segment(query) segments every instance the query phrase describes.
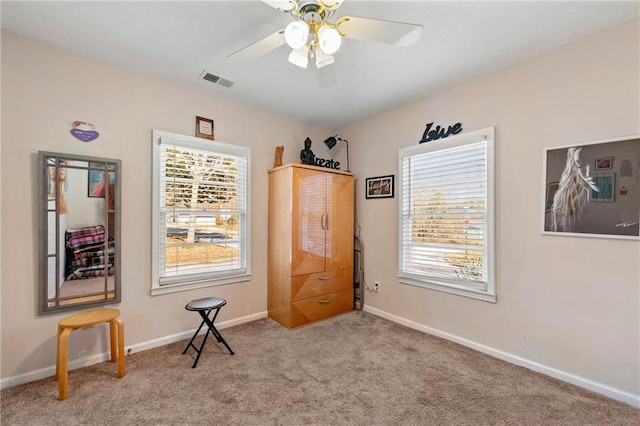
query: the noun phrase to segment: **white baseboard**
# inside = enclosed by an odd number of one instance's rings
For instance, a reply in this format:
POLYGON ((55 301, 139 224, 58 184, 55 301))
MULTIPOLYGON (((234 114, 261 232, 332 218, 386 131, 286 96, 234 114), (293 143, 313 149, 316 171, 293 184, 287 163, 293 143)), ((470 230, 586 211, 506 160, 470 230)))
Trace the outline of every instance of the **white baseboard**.
POLYGON ((366 305, 362 309, 372 314, 422 332, 446 339, 502 360, 512 363, 566 382, 592 391, 636 407, 640 409, 640 395, 633 394, 601 383, 538 363, 464 338, 430 327, 409 320, 366 305))
MULTIPOLYGON (((156 339, 153 340, 125 346, 125 354, 139 352, 173 343, 182 340, 190 338, 196 329, 194 329, 156 339)), ((10 387, 54 376, 55 374, 55 365, 10 377, 4 378, 0 381, 0 389, 4 389, 10 387)), ((104 353, 95 354, 88 357, 74 360, 69 362, 69 371, 106 361, 110 359, 110 352, 102 352, 104 353)), ((219 322, 216 322, 216 328, 222 329, 250 322, 267 317, 267 311, 262 312, 242 317, 219 322)), ((201 335, 207 330, 204 326, 200 333, 201 335)))

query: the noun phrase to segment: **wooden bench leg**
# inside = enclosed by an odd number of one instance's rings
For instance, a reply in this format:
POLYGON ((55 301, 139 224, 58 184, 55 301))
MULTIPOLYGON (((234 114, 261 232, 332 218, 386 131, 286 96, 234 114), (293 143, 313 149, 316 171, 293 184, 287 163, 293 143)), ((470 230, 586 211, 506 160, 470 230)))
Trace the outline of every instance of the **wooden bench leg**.
POLYGON ((58 325, 57 333, 57 337, 56 358, 56 370, 55 377, 56 381, 59 380, 59 366, 60 358, 59 354, 60 348, 60 341, 62 330, 65 328, 58 325))
POLYGON ((112 362, 118 361, 118 377, 121 378, 125 376, 125 366, 124 343, 124 325, 122 319, 116 318, 110 321, 111 358, 112 362))
POLYGON ((109 321, 110 339, 110 357, 111 355, 110 361, 115 363, 118 359, 118 354, 117 347, 119 339, 118 338, 118 331, 116 325, 116 319, 112 319, 114 320, 109 321))
POLYGON ((68 340, 69 336, 73 330, 72 328, 64 328, 58 337, 57 352, 56 374, 59 386, 59 400, 65 400, 68 395, 67 383, 68 377, 68 340))

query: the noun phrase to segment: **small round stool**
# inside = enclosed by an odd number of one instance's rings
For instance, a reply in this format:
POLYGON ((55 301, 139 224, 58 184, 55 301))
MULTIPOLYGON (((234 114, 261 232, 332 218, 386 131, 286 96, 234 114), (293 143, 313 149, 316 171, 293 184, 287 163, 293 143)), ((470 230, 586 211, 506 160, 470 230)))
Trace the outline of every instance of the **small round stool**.
POLYGON ((192 367, 192 369, 196 367, 202 352, 208 336, 210 332, 216 337, 217 341, 223 344, 227 348, 231 355, 235 354, 214 325, 215 320, 221 309, 226 304, 226 300, 216 297, 207 297, 190 301, 185 307, 186 310, 191 311, 195 311, 199 313, 202 319, 201 323, 188 344, 182 354, 186 353, 190 346, 198 353, 192 367), (199 348, 192 344, 202 328, 207 323, 208 329, 199 348), (213 311, 213 317, 209 316, 213 311))
POLYGON ((68 339, 71 332, 79 329, 91 327, 101 323, 109 323, 110 329, 110 340, 111 362, 118 361, 118 378, 125 377, 124 345, 124 326, 122 320, 118 317, 121 312, 117 309, 105 309, 107 308, 88 311, 79 313, 62 318, 58 323, 57 342, 56 371, 56 378, 59 383, 59 400, 63 400, 67 398, 68 394, 67 384, 68 378, 68 339))

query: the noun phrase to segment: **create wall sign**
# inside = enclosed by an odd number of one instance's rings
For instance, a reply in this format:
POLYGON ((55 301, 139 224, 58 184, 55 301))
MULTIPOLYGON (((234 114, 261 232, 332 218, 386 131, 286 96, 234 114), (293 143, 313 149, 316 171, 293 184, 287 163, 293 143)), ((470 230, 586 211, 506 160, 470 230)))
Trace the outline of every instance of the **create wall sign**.
POLYGON ((305 148, 301 151, 300 155, 301 163, 304 164, 317 166, 332 169, 340 169, 340 162, 332 159, 324 159, 316 157, 311 149, 311 140, 307 137, 304 142, 305 148))
POLYGON ((340 162, 332 159, 327 159, 317 158, 315 159, 315 163, 314 165, 321 167, 332 169, 336 169, 336 170, 340 169, 340 162))
POLYGON ((462 126, 459 122, 451 126, 451 125, 445 130, 444 126, 442 127, 438 125, 432 129, 434 123, 432 122, 427 124, 421 140, 420 139, 419 143, 423 143, 443 138, 460 133, 462 130, 462 126))

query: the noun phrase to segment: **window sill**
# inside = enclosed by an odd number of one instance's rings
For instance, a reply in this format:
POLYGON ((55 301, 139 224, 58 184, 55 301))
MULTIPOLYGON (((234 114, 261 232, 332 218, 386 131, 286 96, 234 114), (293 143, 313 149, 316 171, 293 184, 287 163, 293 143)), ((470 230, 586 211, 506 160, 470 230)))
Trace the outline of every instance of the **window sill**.
POLYGON ((492 303, 497 303, 497 295, 485 291, 459 287, 455 286, 440 284, 435 282, 419 280, 403 276, 399 276, 399 282, 405 284, 416 286, 428 289, 461 296, 492 303))
POLYGON ((193 282, 187 282, 163 285, 159 286, 156 285, 151 288, 151 296, 154 296, 179 292, 197 289, 229 284, 249 281, 251 278, 251 273, 229 277, 193 282))

